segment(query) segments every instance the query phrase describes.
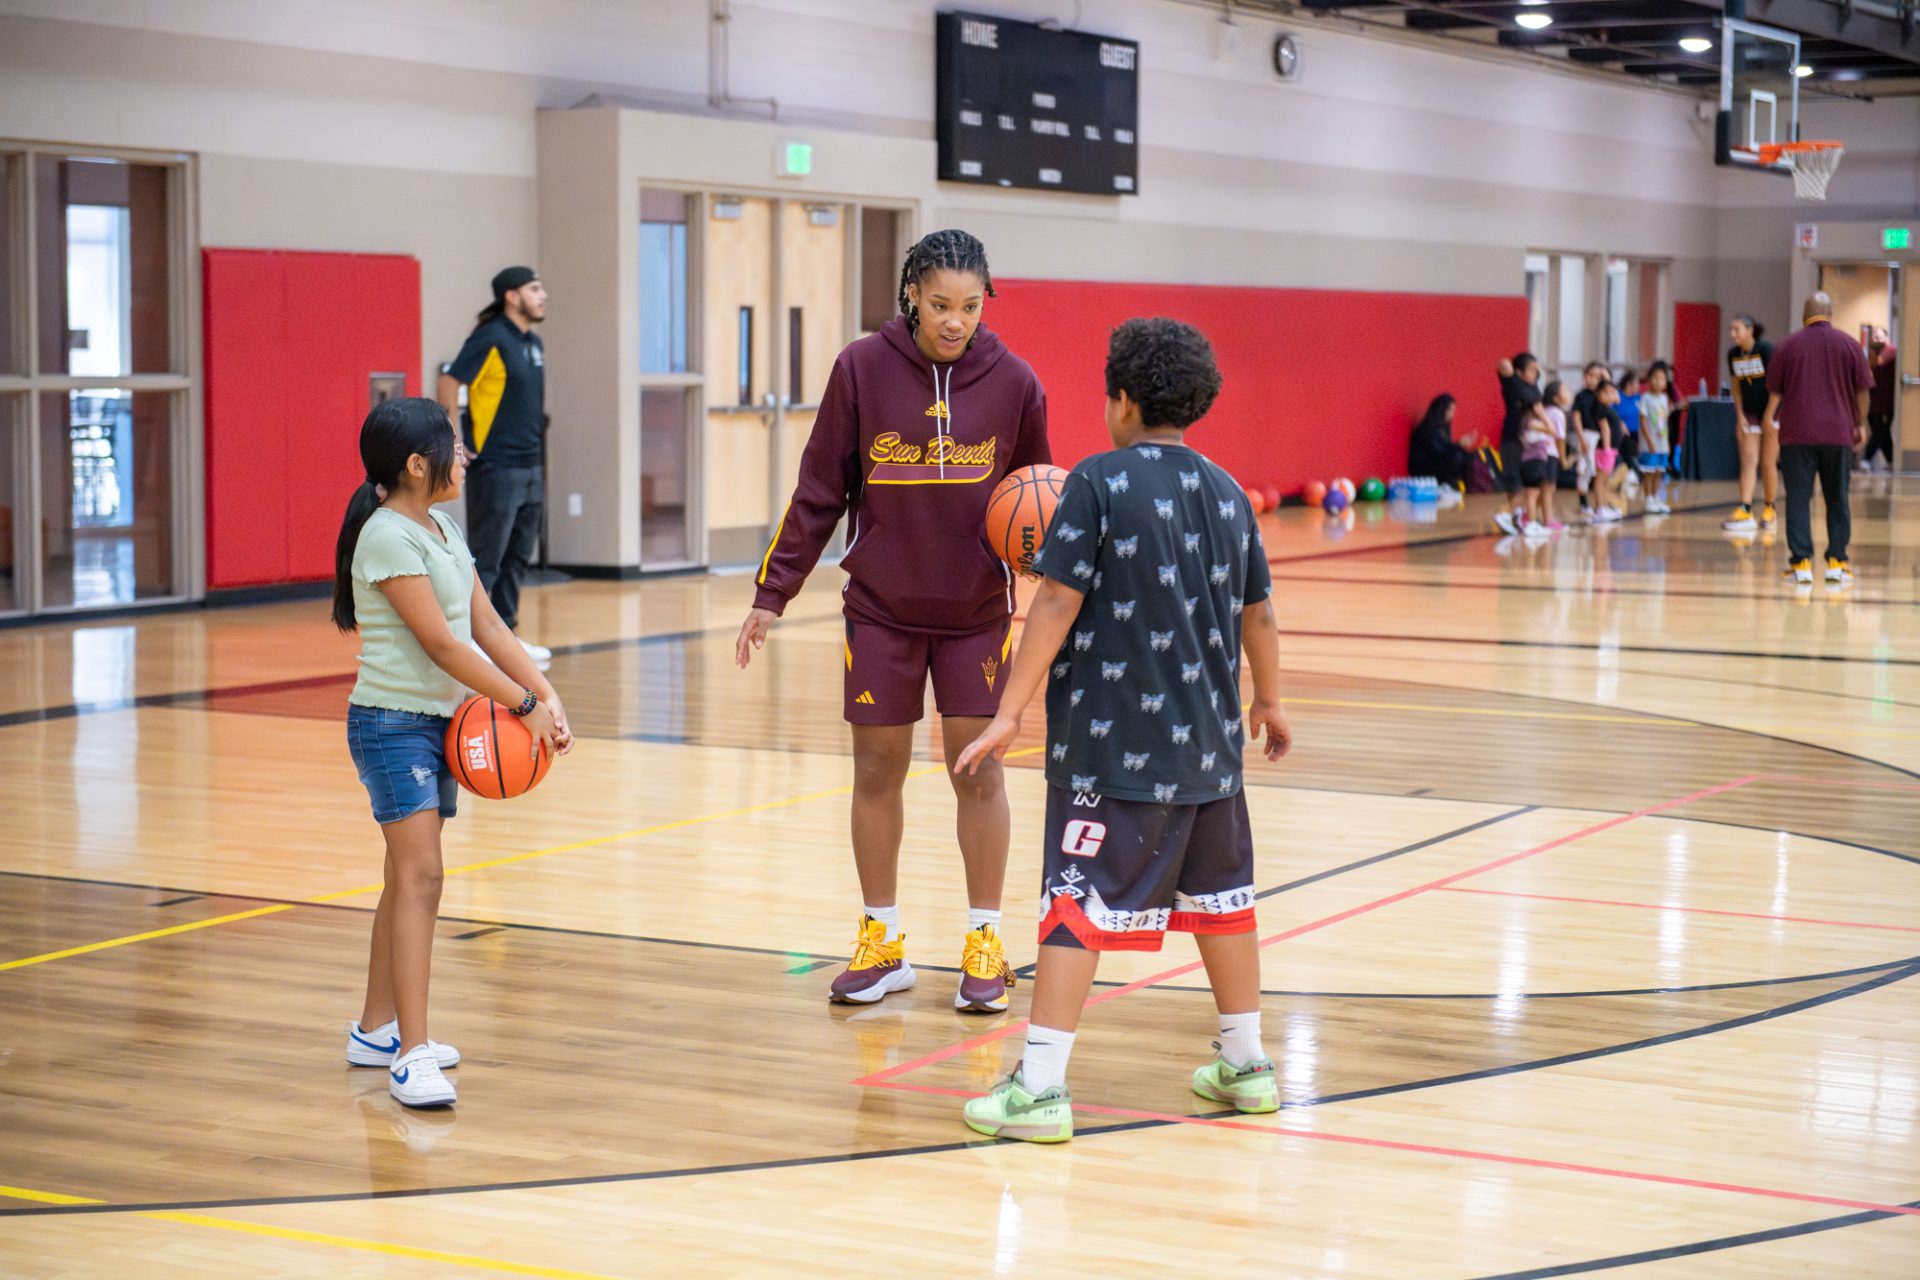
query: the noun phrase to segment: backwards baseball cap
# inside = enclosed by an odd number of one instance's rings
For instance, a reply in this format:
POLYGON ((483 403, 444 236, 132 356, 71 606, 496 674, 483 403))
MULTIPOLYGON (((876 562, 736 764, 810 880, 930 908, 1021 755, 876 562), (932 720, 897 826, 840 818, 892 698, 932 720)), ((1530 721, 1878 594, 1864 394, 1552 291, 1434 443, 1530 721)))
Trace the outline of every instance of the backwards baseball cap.
POLYGON ((538 279, 538 274, 533 268, 526 266, 510 266, 496 273, 491 282, 493 294, 496 300, 503 299, 505 294, 532 282, 538 279))

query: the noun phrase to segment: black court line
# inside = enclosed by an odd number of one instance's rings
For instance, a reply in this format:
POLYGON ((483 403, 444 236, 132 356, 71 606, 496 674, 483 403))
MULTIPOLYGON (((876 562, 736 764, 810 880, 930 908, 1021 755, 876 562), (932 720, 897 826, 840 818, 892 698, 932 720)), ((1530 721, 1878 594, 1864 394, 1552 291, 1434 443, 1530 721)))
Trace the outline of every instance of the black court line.
MULTIPOLYGON (((1273 580, 1312 584, 1344 586, 1392 586, 1423 590, 1489 590, 1593 597, 1628 596, 1710 599, 1735 603, 1754 602, 1786 602, 1780 598, 1701 590, 1610 587, 1602 590, 1586 585, 1557 586, 1548 584, 1467 582, 1435 580, 1419 581, 1382 578, 1333 577, 1299 574, 1272 574, 1273 580)), ((1856 595, 1850 589, 1841 599, 1849 603, 1890 607, 1920 608, 1920 601, 1856 595)))
MULTIPOLYGON (((1677 994, 1793 984, 1882 972, 1908 963, 1903 960, 1892 960, 1832 971, 1782 977, 1663 987, 1555 992, 1438 993, 1313 991, 1263 988, 1262 996, 1338 999, 1417 1000, 1569 999, 1574 998, 1677 994)), ((438 916, 440 922, 489 926, 454 938, 458 940, 500 931, 524 931, 771 956, 808 962, 786 970, 795 975, 842 963, 845 957, 787 949, 766 948, 517 922, 438 916)), ((189 895, 185 900, 220 899, 369 914, 374 908, 334 902, 316 902, 221 892, 189 895)), ((0 876, 92 886, 178 892, 170 887, 18 871, 0 871, 0 876)), ((1210 988, 1162 982, 1146 990, 1210 994, 1210 988)), ((959 973, 959 968, 921 964, 915 968, 936 972, 959 973)), ((1096 986, 1110 987, 1128 985, 1119 979, 1096 979, 1096 986)), ((1855 845, 1866 851, 1888 853, 1870 846, 1855 845)), ((1475 826, 1503 820, 1511 815, 1502 815, 1475 826)), ((1772 832, 1772 828, 1742 828, 1772 832)))
MULTIPOLYGON (((1756 680, 1674 673, 1630 667, 1618 667, 1617 673, 1651 679, 1668 679, 1735 686, 1761 690, 1791 692, 1833 699, 1920 709, 1920 703, 1864 694, 1854 694, 1795 685, 1788 685, 1756 680)), ((1470 665, 1506 670, 1503 664, 1486 659, 1455 658, 1444 660, 1451 665, 1470 665)), ((1338 660, 1351 658, 1349 654, 1294 650, 1289 657, 1314 657, 1338 660)), ((1428 682, 1400 681, 1430 687, 1449 688, 1453 686, 1433 685, 1428 682)), ((1282 668, 1301 674, 1325 674, 1298 668, 1282 668)), ((1442 659, 1429 659, 1425 661, 1439 663, 1442 659)), ((1605 706, 1597 703, 1576 705, 1605 706)))
MULTIPOLYGON (((850 1163, 906 1156, 936 1154, 1000 1145, 1004 1140, 976 1136, 970 1139, 897 1148, 695 1167, 560 1178, 296 1196, 236 1198, 185 1202, 112 1203, 93 1205, 37 1205, 21 1207, 0 1207, 0 1218, 208 1210, 420 1198, 505 1191, 538 1190, 639 1182, 850 1163)), ((1075 1137, 1089 1137, 1134 1130, 1169 1127, 1173 1121, 1141 1120, 1078 1130, 1075 1137)), ((1231 1111, 1205 1112, 1206 1118, 1223 1118, 1237 1114, 1231 1111)))
POLYGON ((1260 900, 1342 874, 1422 850, 1536 811, 1540 806, 1527 805, 1378 854, 1318 872, 1256 893, 1255 899, 1260 900))
MULTIPOLYGON (((1877 1210, 1871 1210, 1836 1217, 1603 1258, 1481 1277, 1480 1280, 1545 1280, 1709 1253, 1802 1236, 1903 1216, 1877 1210)), ((1920 1208, 1920 1201, 1911 1201, 1901 1207, 1920 1208)))
POLYGON ((507 931, 509 927, 502 925, 481 928, 454 936, 454 940, 470 940, 507 931))
POLYGON ((1759 651, 1729 650, 1570 641, 1533 641, 1505 638, 1486 638, 1328 631, 1280 628, 1280 635, 1318 638, 1492 646, 1517 648, 1657 654, 1712 658, 1739 658, 1784 661, 1825 662, 1869 665, 1920 666, 1920 658, 1858 657, 1830 654, 1793 654, 1759 651))
MULTIPOLYGON (((0 1208, 0 1218, 227 1209, 316 1203, 415 1198, 459 1194, 613 1184, 865 1161, 902 1156, 943 1153, 998 1143, 976 1139, 881 1150, 676 1169, 496 1183, 296 1196, 237 1198, 184 1202, 111 1203, 96 1205, 41 1205, 0 1208)), ((1920 974, 1920 956, 1901 962, 1898 969, 1861 983, 1765 1011, 1639 1041, 1455 1075, 1293 1101, 1283 1100, 1281 1110, 1294 1110, 1408 1092, 1455 1083, 1510 1075, 1672 1043, 1742 1027, 1829 1004, 1920 974)), ((1077 1137, 1174 1126, 1176 1121, 1144 1120, 1080 1130, 1077 1137)), ((1230 1117, 1237 1113, 1218 1111, 1196 1114, 1199 1119, 1230 1117)))
POLYGON ((1429 1079, 1322 1096, 1300 1101, 1282 1101, 1280 1110, 1296 1110, 1343 1102, 1364 1100, 1450 1084, 1464 1083, 1575 1063, 1680 1042, 1760 1023, 1829 1004, 1920 975, 1920 955, 1895 962, 1896 967, 1852 985, 1772 1008, 1697 1027, 1623 1043, 1524 1062, 1429 1079))
POLYGON ((197 894, 189 894, 150 904, 152 907, 159 908, 169 907, 202 900, 205 895, 197 894))
MULTIPOLYGON (((1428 538, 1317 552, 1304 555, 1267 558, 1269 566, 1362 556, 1488 539, 1497 539, 1514 536, 1481 526, 1471 530, 1428 538)), ((1687 515, 1728 509, 1725 502, 1674 508, 1665 515, 1687 515)), ((1626 514, 1619 523, 1629 523, 1647 520, 1648 512, 1626 514)))
MULTIPOLYGON (((1644 988, 1546 992, 1451 993, 1375 992, 1351 992, 1262 989, 1261 996, 1326 999, 1373 1000, 1456 1000, 1465 1001, 1574 999, 1698 993, 1806 983, 1830 979, 1885 972, 1906 965, 1906 960, 1892 960, 1827 972, 1772 978, 1644 988)), ((1185 985, 1157 984, 1146 990, 1191 992, 1210 994, 1211 988, 1185 985)))

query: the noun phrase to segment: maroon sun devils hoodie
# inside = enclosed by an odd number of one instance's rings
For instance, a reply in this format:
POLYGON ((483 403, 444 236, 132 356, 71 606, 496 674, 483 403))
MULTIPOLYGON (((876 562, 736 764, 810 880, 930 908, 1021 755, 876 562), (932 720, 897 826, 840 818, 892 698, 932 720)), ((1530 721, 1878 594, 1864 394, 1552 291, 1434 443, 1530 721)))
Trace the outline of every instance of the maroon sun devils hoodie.
POLYGON ((1012 469, 1050 462, 1044 392, 1031 368, 983 325, 960 360, 938 365, 920 352, 904 316, 896 316, 883 329, 846 347, 835 364, 800 464, 798 483, 758 573, 755 606, 781 613, 814 567, 843 512, 851 512, 849 548, 841 566, 850 577, 843 591, 848 612, 902 630, 963 635, 1000 623, 1012 613, 1011 574, 990 548, 984 534, 986 504, 997 482, 1012 469))

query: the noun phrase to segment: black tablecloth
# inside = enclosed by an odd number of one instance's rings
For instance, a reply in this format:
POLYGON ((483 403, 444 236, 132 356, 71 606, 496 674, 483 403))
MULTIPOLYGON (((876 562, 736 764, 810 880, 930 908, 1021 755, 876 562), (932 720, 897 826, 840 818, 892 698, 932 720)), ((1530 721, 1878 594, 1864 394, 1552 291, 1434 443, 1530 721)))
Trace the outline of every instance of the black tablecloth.
POLYGON ((1740 468, 1736 419, 1732 399, 1708 398, 1691 400, 1686 409, 1680 452, 1680 471, 1683 478, 1707 480, 1738 480, 1740 468))

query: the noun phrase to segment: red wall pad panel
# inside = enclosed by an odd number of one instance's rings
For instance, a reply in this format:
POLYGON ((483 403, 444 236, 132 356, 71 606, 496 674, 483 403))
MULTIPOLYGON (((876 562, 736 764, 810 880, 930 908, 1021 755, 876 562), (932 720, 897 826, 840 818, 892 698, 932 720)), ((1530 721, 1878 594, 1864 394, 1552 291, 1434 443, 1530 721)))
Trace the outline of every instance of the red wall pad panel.
POLYGON ((1674 367, 1676 388, 1689 400, 1697 397, 1701 378, 1706 379, 1710 394, 1717 394, 1720 382, 1725 375, 1719 304, 1680 302, 1675 305, 1674 334, 1674 367))
POLYGON ((1498 441, 1502 408, 1495 365, 1523 348, 1528 322, 1525 298, 1320 290, 1016 280, 995 282, 1000 295, 987 307, 987 321, 1015 351, 1033 365, 1048 392, 1051 441, 1056 462, 1068 466, 1090 453, 1110 448, 1103 421, 1105 354, 1110 330, 1129 317, 1165 316, 1191 323, 1208 335, 1223 373, 1223 389, 1211 413, 1192 431, 1191 444, 1244 482, 1271 483, 1292 494, 1308 479, 1404 474, 1410 430, 1433 396, 1446 392, 1458 398, 1456 433, 1476 430, 1498 441))
POLYGON ((329 578, 340 513, 361 473, 357 445, 359 427, 369 407, 369 375, 376 372, 404 373, 408 395, 418 393, 421 340, 418 262, 405 256, 210 249, 203 251, 208 585, 212 590, 329 578))

